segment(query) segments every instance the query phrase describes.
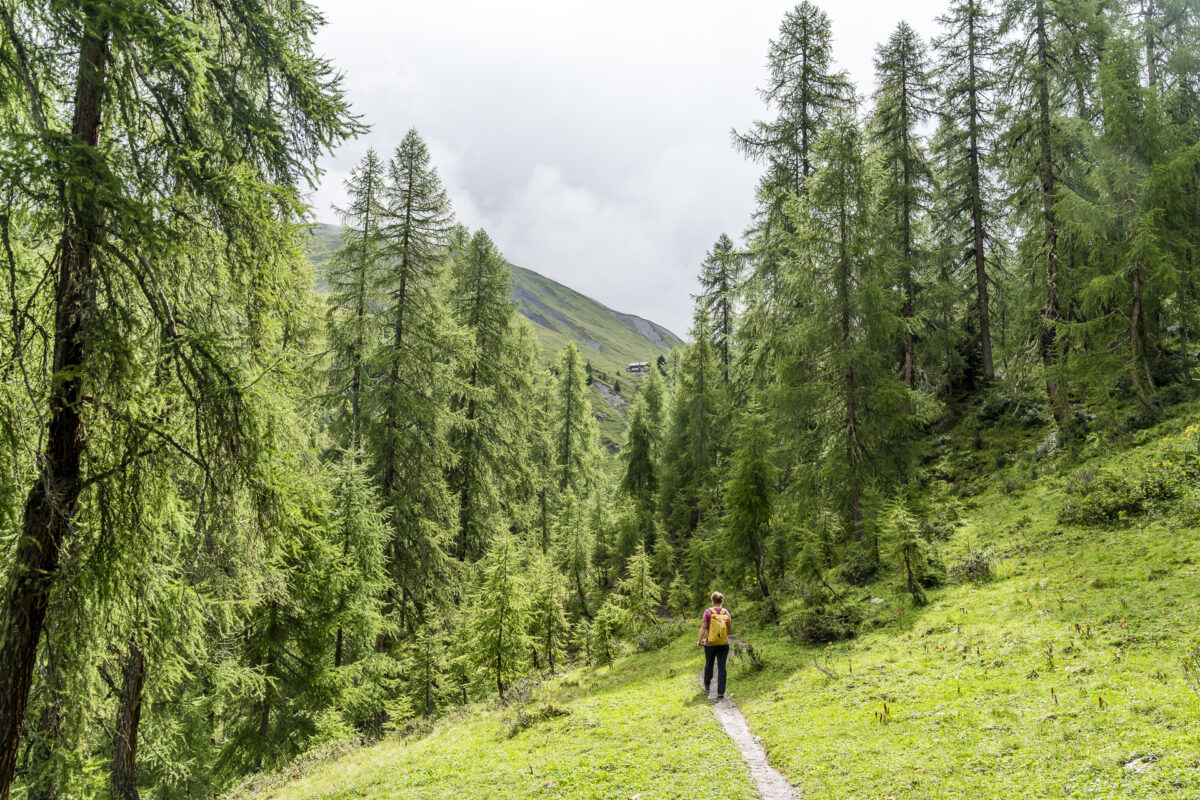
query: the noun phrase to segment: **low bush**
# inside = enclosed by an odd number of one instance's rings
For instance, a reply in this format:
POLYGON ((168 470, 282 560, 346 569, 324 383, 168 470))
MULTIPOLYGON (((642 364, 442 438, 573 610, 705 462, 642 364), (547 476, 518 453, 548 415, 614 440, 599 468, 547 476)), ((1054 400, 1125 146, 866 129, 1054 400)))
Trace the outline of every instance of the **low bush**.
POLYGON ((569 715, 571 712, 557 703, 550 702, 536 704, 532 706, 523 704, 515 707, 513 713, 505 717, 505 724, 507 736, 511 738, 517 735, 522 731, 531 728, 544 721, 569 715))
POLYGON ((873 548, 862 546, 855 546, 847 554, 841 566, 841 576, 846 582, 856 586, 862 586, 871 582, 877 575, 880 567, 878 555, 873 548))
POLYGON ((1178 500, 1195 478, 1195 471, 1191 466, 1166 459, 1145 466, 1136 476, 1108 471, 1079 471, 1068 482, 1067 498, 1059 513, 1059 522, 1084 525, 1110 524, 1119 520, 1144 514, 1157 504, 1178 500))
POLYGON ((949 578, 953 583, 980 582, 991 581, 994 577, 994 567, 997 560, 995 553, 991 548, 973 548, 961 559, 949 568, 949 578))
POLYGON ((648 652, 661 649, 678 639, 692 625, 689 621, 681 619, 672 619, 668 620, 661 620, 639 631, 634 638, 633 643, 638 652, 648 652))
POLYGON ((824 644, 850 639, 857 635, 858 628, 862 620, 862 615, 858 608, 848 603, 842 603, 804 609, 800 612, 785 625, 785 629, 792 638, 803 644, 824 644))
POLYGON ((1047 420, 1043 403, 1032 394, 1018 387, 1006 386, 996 386, 985 394, 976 411, 976 418, 981 422, 998 422, 1004 420, 1011 420, 1023 425, 1030 426, 1045 424, 1047 420))
POLYGON ((735 641, 731 643, 731 650, 734 658, 742 664, 745 672, 750 673, 761 671, 766 665, 751 643, 739 641, 735 641))

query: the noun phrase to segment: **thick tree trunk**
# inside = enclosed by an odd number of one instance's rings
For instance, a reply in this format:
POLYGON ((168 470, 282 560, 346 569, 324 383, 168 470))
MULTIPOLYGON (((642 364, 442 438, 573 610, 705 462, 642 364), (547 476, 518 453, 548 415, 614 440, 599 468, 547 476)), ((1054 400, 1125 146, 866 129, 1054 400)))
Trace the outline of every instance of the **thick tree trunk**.
MULTIPOLYGON (((81 410, 82 375, 87 355, 85 327, 94 306, 96 286, 93 253, 100 236, 102 222, 94 187, 102 178, 93 179, 85 167, 63 186, 62 201, 68 206, 61 243, 55 306, 55 327, 52 386, 49 401, 50 418, 39 475, 25 503, 22 538, 14 556, 0 617, 0 800, 7 800, 14 774, 38 644, 44 625, 49 594, 57 572, 60 547, 70 534, 71 522, 83 484, 82 463, 86 435, 81 410)), ((100 11, 92 7, 87 15, 79 58, 72 133, 75 144, 94 149, 99 141, 107 52, 108 32, 97 28, 100 11)), ((79 159, 82 165, 93 165, 90 159, 79 159)))
POLYGON ((141 709, 142 690, 145 676, 145 657, 136 641, 131 638, 123 670, 123 684, 120 693, 114 739, 114 748, 111 781, 114 796, 120 800, 139 800, 136 776, 136 751, 141 709))

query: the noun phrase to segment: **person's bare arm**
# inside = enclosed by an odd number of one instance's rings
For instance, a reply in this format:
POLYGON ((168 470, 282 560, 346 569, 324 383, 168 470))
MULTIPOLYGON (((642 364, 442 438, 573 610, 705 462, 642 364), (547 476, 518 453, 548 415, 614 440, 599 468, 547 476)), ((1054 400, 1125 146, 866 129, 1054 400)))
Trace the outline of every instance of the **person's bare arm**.
POLYGON ((699 648, 703 647, 707 636, 708 626, 708 620, 704 619, 700 628, 699 637, 697 644, 698 649, 699 648))

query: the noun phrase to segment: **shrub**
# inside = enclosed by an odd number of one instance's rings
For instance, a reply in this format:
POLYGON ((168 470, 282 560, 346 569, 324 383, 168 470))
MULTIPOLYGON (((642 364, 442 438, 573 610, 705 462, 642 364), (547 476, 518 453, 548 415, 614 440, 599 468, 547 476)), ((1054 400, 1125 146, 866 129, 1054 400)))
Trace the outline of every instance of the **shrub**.
POLYGON ((804 609, 784 627, 791 637, 803 644, 823 644, 846 640, 855 636, 862 619, 861 612, 854 606, 847 603, 831 605, 804 609))
POLYGON ((994 577, 994 566, 997 559, 994 551, 990 548, 973 548, 960 560, 949 569, 949 577, 955 583, 991 581, 994 577))
POLYGON ((996 422, 1006 418, 1027 426, 1041 425, 1048 421, 1042 403, 1033 395, 1021 388, 1008 386, 997 386, 985 394, 976 411, 976 418, 981 422, 996 422))
POLYGON ((918 525, 918 531, 922 538, 929 542, 945 542, 952 538, 958 526, 953 521, 944 519, 932 519, 926 518, 921 520, 918 525))
POLYGON ((750 673, 761 671, 765 666, 765 664, 755 649, 752 644, 740 641, 731 642, 731 648, 734 658, 743 663, 745 672, 750 673))
POLYGON ((505 718, 507 737, 512 738, 524 730, 531 728, 544 721, 569 715, 570 711, 556 703, 548 702, 535 705, 537 706, 520 705, 515 708, 515 713, 505 718))
POLYGON ((862 586, 872 582, 879 570, 879 562, 878 555, 873 548, 862 546, 855 546, 848 553, 841 567, 842 578, 847 582, 856 586, 862 586))
POLYGON ((758 610, 758 620, 761 625, 769 625, 778 621, 779 617, 779 608, 774 596, 767 596, 762 602, 758 610))
POLYGON ((1172 383, 1161 388, 1156 395, 1156 399, 1159 405, 1163 407, 1170 407, 1196 398, 1196 391, 1194 386, 1183 383, 1172 383))
POLYGON ((1123 518, 1144 514, 1152 505, 1175 500, 1180 497, 1192 476, 1188 469, 1170 460, 1166 460, 1143 467, 1140 477, 1106 471, 1097 473, 1081 471, 1068 480, 1067 499, 1059 513, 1059 522, 1082 525, 1109 524, 1123 518))
POLYGON ((690 621, 679 619, 660 621, 639 631, 634 638, 633 643, 639 652, 648 652, 660 649, 670 644, 681 636, 691 625, 690 621))

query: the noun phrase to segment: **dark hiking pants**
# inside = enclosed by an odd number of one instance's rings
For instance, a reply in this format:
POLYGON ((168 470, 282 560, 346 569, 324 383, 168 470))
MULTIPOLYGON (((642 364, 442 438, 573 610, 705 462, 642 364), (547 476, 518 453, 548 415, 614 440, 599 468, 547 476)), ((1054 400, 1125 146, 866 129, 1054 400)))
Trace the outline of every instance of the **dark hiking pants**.
POLYGON ((704 686, 706 694, 709 690, 713 675, 714 661, 717 668, 717 689, 719 695, 724 695, 726 688, 726 663, 729 651, 729 644, 723 645, 706 645, 704 649, 705 653, 704 686))

